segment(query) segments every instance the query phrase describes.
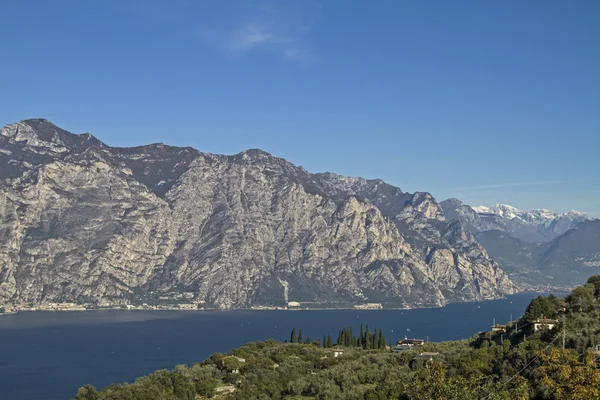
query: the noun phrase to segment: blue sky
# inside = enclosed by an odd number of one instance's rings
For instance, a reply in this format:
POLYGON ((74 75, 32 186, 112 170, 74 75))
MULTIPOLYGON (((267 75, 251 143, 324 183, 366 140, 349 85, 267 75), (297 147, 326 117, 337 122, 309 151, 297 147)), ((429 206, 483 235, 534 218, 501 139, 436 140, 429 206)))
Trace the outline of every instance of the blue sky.
POLYGON ((0 73, 0 125, 32 117, 44 117, 73 132, 90 132, 111 146, 126 146, 157 142, 192 146, 202 151, 232 154, 247 148, 261 148, 315 172, 326 171, 382 179, 409 191, 430 191, 438 200, 455 196, 472 205, 504 203, 527 209, 545 207, 559 212, 576 209, 600 215, 600 4, 596 0, 563 1, 345 1, 204 1, 24 0, 0 2, 0 73))

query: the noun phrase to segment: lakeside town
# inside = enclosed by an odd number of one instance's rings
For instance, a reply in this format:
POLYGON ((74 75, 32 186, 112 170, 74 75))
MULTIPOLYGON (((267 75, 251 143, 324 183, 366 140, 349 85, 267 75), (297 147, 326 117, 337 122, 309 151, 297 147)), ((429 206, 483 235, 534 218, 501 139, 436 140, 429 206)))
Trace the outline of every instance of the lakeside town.
MULTIPOLYGON (((147 302, 131 301, 126 299, 108 300, 104 299, 97 303, 80 303, 72 301, 60 302, 51 302, 38 304, 30 303, 17 303, 0 305, 0 315, 9 315, 21 312, 44 311, 82 311, 105 310, 147 310, 196 311, 213 310, 220 309, 212 306, 207 306, 205 301, 194 299, 194 292, 185 292, 181 293, 170 293, 158 296, 152 299, 146 298, 147 302)), ((243 309, 258 310, 316 310, 339 309, 372 310, 379 310, 384 309, 383 303, 369 303, 353 304, 345 302, 325 304, 325 303, 289 301, 285 306, 274 306, 258 305, 243 309)), ((386 307, 386 309, 408 309, 411 307, 386 307)))
MULTIPOLYGON (((131 298, 103 299, 98 302, 80 302, 70 299, 62 302, 34 303, 12 303, 0 304, 0 315, 10 315, 20 312, 43 311, 82 311, 105 310, 132 310, 159 311, 163 310, 178 311, 228 310, 232 308, 214 306, 206 304, 206 301, 197 299, 195 292, 181 292, 159 293, 150 292, 149 294, 138 295, 131 298)), ((254 310, 341 310, 347 309, 364 310, 405 310, 424 307, 436 307, 436 305, 422 304, 417 307, 397 302, 382 303, 378 302, 371 302, 356 304, 350 301, 328 302, 309 302, 289 301, 284 305, 256 305, 239 309, 254 310)), ((524 288, 523 292, 546 293, 565 293, 571 290, 571 286, 538 286, 524 288)))

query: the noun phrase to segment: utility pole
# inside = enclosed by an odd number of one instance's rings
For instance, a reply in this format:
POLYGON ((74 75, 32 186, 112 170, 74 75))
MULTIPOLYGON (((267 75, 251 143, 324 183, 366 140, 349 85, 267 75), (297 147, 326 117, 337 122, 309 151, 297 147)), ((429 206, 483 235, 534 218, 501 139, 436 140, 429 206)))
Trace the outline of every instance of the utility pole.
POLYGON ((562 346, 563 352, 565 348, 566 334, 566 329, 565 318, 564 313, 562 317, 563 321, 563 331, 562 346))

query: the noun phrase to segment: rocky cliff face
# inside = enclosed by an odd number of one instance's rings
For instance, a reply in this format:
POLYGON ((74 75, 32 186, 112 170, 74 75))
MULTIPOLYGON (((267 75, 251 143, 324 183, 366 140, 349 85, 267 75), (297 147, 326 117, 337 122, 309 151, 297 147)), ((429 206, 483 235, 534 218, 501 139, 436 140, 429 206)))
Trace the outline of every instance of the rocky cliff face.
POLYGON ((0 146, 0 302, 128 302, 172 292, 193 292, 195 299, 220 308, 246 307, 256 305, 284 305, 287 301, 344 302, 382 301, 405 306, 442 305, 449 301, 491 299, 516 290, 514 285, 467 230, 458 222, 447 222, 442 209, 428 193, 407 194, 381 181, 342 177, 334 174, 313 174, 260 150, 249 150, 234 156, 204 154, 190 148, 177 148, 158 144, 126 149, 109 147, 89 134, 73 135, 44 120, 28 120, 1 128, 0 146))
POLYGON ((497 230, 505 232, 516 238, 532 243, 548 242, 563 234, 589 218, 585 213, 574 211, 562 214, 557 214, 545 209, 525 211, 506 205, 498 205, 491 207, 471 207, 456 199, 449 199, 439 203, 448 219, 459 219, 468 230, 475 233, 497 230))

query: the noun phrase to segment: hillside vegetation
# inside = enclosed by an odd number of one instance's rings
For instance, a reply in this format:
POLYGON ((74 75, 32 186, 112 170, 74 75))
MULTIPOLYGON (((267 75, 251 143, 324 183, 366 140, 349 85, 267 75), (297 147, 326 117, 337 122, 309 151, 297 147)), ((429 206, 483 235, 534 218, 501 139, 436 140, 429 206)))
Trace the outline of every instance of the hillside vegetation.
POLYGON ((594 349, 600 342, 600 276, 594 276, 564 299, 540 296, 532 301, 521 318, 506 327, 506 332, 482 332, 467 340, 438 343, 427 343, 417 349, 393 353, 383 339, 367 330, 355 338, 347 328, 339 332, 337 344, 333 344, 330 337, 322 340, 299 343, 294 330, 289 344, 273 341, 250 343, 226 355, 215 354, 205 361, 189 367, 181 365, 170 371, 162 370, 138 379, 134 383, 112 385, 99 392, 91 386, 80 388, 74 399, 80 400, 155 399, 167 400, 184 399, 391 399, 471 400, 580 399, 600 399, 600 371, 594 349), (534 322, 541 317, 558 319, 558 325, 552 329, 534 332, 534 322), (366 341, 367 335, 378 340, 366 341), (343 355, 333 352, 343 348, 343 355))

